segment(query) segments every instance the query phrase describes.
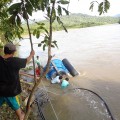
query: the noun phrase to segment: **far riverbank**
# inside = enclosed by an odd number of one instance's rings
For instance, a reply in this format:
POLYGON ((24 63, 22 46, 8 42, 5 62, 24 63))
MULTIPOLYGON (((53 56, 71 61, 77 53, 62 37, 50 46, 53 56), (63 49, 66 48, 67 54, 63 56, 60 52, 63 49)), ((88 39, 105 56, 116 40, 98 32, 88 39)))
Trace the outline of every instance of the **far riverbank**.
MULTIPOLYGON (((79 13, 77 14, 72 14, 68 16, 62 16, 61 19, 64 25, 67 29, 82 28, 90 27, 94 26, 98 26, 103 25, 112 24, 119 23, 119 18, 115 17, 105 16, 104 17, 100 16, 92 16, 84 14, 79 13)), ((58 31, 63 30, 63 27, 59 24, 58 23, 56 20, 53 24, 53 31, 58 31)), ((29 21, 30 23, 31 33, 33 33, 34 29, 35 29, 39 26, 37 24, 31 21, 29 21)), ((41 21, 37 20, 38 23, 44 23, 45 25, 45 27, 48 31, 49 29, 49 24, 47 20, 41 21)), ((26 25, 24 22, 23 26, 24 30, 24 34, 28 34, 26 25)))

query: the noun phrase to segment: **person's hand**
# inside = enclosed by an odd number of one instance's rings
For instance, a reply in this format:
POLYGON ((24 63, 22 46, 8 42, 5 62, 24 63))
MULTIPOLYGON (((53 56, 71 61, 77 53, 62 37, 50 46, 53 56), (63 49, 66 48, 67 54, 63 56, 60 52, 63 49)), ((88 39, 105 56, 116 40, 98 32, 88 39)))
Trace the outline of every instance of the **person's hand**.
POLYGON ((33 49, 30 53, 30 54, 27 58, 27 63, 29 63, 32 58, 35 54, 35 51, 33 49))
POLYGON ((33 57, 35 55, 35 51, 33 49, 30 53, 31 56, 33 57))

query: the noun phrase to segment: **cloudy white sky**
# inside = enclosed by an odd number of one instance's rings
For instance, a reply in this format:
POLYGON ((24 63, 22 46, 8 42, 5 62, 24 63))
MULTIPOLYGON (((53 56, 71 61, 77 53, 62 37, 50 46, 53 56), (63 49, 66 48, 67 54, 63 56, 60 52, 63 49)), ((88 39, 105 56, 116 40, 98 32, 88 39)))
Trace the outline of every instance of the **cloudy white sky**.
MULTIPOLYGON (((94 1, 92 0, 70 0, 69 10, 73 13, 83 13, 93 15, 98 15, 97 8, 96 10, 97 6, 97 4, 95 4, 96 7, 95 7, 93 12, 90 11, 89 8, 91 1, 94 1)), ((108 9, 108 13, 104 15, 113 15, 120 14, 120 0, 109 0, 110 4, 111 5, 109 11, 108 9)), ((96 0, 99 2, 104 1, 102 0, 96 0)))
MULTIPOLYGON (((94 11, 92 12, 89 10, 90 4, 92 1, 98 1, 100 4, 101 1, 105 1, 103 0, 67 0, 70 1, 69 7, 69 11, 72 13, 81 13, 93 15, 99 15, 96 8, 97 8, 97 5, 96 3, 95 5, 96 7, 94 7, 94 11)), ((110 3, 110 9, 109 9, 107 14, 105 15, 113 15, 120 14, 120 0, 108 0, 110 3)), ((18 2, 21 0, 14 0, 14 2, 18 2)))
MULTIPOLYGON (((97 15, 98 17, 99 13, 97 11, 97 3, 96 3, 93 11, 92 13, 89 9, 90 5, 90 3, 95 0, 70 0, 69 9, 68 10, 72 13, 84 13, 82 14, 94 15, 92 16, 97 15)), ((105 13, 104 16, 113 16, 117 14, 120 14, 120 0, 109 0, 110 4, 110 10, 109 8, 108 13, 105 13)), ((32 18, 38 19, 40 15, 41 16, 44 15, 40 12, 37 13, 34 13, 32 18)), ((99 2, 104 1, 102 0, 96 0, 99 2)), ((41 19, 45 19, 43 18, 41 17, 41 19)))

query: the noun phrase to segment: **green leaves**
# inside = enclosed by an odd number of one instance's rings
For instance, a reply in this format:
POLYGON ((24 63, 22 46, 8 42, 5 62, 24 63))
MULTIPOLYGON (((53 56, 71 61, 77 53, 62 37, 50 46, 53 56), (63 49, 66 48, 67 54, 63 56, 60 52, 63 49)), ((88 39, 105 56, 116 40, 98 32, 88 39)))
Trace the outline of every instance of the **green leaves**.
POLYGON ((94 3, 94 2, 89 3, 91 4, 89 8, 89 10, 93 11, 94 3))
POLYGON ((110 2, 108 0, 104 0, 106 1, 103 3, 105 3, 104 10, 106 13, 110 7, 110 2))
POLYGON ((8 11, 10 15, 14 15, 13 14, 15 15, 19 13, 20 13, 21 9, 21 7, 22 3, 16 3, 12 5, 8 8, 7 12, 8 11))
POLYGON ((53 45, 54 46, 58 48, 57 41, 52 41, 53 45))
POLYGON ((66 28, 60 18, 60 17, 57 16, 57 22, 62 26, 66 33, 67 32, 68 32, 66 28))
POLYGON ((25 4, 25 6, 26 12, 31 16, 32 16, 33 8, 33 7, 29 1, 25 4))
POLYGON ((62 10, 60 5, 58 5, 58 15, 61 16, 62 14, 62 10))
POLYGON ((33 35, 37 37, 35 38, 39 38, 40 36, 41 31, 42 32, 46 32, 44 33, 48 34, 48 30, 45 28, 45 24, 43 23, 38 23, 37 22, 38 26, 33 32, 33 35))
POLYGON ((69 15, 69 11, 64 8, 61 8, 65 11, 66 15, 69 15))
POLYGON ((98 7, 98 11, 100 16, 101 14, 106 12, 107 13, 108 8, 109 10, 110 5, 109 1, 105 0, 105 1, 100 3, 98 7))
MULTIPOLYGON (((61 6, 69 4, 69 1, 67 0, 26 0, 13 4, 8 8, 7 12, 8 12, 10 16, 8 22, 9 20, 9 24, 13 29, 14 27, 14 30, 10 32, 7 31, 6 34, 7 37, 5 38, 8 38, 8 36, 12 36, 13 34, 13 33, 19 37, 20 38, 23 31, 22 27, 20 26, 22 25, 21 18, 25 18, 23 19, 28 20, 30 15, 31 17, 33 11, 42 10, 42 11, 48 13, 45 15, 47 15, 46 17, 49 22, 50 22, 51 19, 51 24, 57 20, 57 22, 61 25, 63 29, 67 32, 67 30, 64 25, 60 18, 61 15, 62 17, 63 12, 67 15, 69 15, 69 11, 63 7, 61 7, 61 6), (16 32, 14 31, 16 28, 16 32)), ((52 37, 49 36, 52 36, 50 30, 48 31, 43 23, 38 23, 37 22, 38 26, 33 32, 33 35, 37 37, 35 38, 39 38, 41 36, 41 32, 44 33, 45 36, 44 39, 39 45, 40 47, 42 44, 44 51, 47 46, 55 47, 59 47, 57 45, 57 41, 52 41, 52 37)))
POLYGON ((45 35, 43 42, 42 40, 41 43, 38 44, 38 47, 41 47, 42 45, 44 52, 46 48, 46 47, 50 46, 54 48, 57 47, 58 49, 57 41, 55 41, 55 40, 51 42, 51 46, 50 44, 50 40, 48 35, 45 35))
POLYGON ((43 41, 40 41, 42 42, 38 44, 38 48, 39 47, 43 46, 43 51, 45 51, 45 48, 49 46, 49 36, 47 35, 46 34, 43 41))
POLYGON ((18 16, 12 15, 9 19, 9 23, 16 26, 19 25, 17 26, 21 26, 21 20, 19 16, 17 15, 18 16))
POLYGON ((69 1, 65 0, 60 0, 56 3, 65 4, 63 5, 68 4, 69 4, 69 1))
POLYGON ((99 5, 98 10, 100 16, 103 12, 104 14, 104 12, 103 8, 104 10, 103 3, 102 1, 99 5))
POLYGON ((98 5, 98 9, 99 15, 104 14, 106 12, 107 14, 107 12, 110 7, 110 2, 108 0, 104 0, 104 2, 99 3, 96 1, 91 2, 91 4, 89 9, 92 11, 93 11, 94 3, 97 3, 98 5))
POLYGON ((50 7, 48 7, 46 8, 47 12, 47 16, 50 17, 50 11, 51 13, 50 7))

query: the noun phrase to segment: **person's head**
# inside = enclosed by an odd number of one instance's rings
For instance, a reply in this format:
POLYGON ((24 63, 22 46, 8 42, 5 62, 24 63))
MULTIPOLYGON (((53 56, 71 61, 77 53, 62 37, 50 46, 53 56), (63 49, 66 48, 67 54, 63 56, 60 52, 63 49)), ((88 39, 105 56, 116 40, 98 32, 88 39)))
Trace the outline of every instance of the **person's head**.
POLYGON ((60 81, 63 77, 61 76, 59 76, 60 81))
POLYGON ((65 78, 66 81, 69 81, 69 78, 65 78))
POLYGON ((36 56, 37 59, 39 59, 39 56, 36 56))
POLYGON ((7 43, 4 47, 4 53, 7 54, 14 54, 15 50, 16 52, 16 46, 12 43, 11 42, 7 43))

